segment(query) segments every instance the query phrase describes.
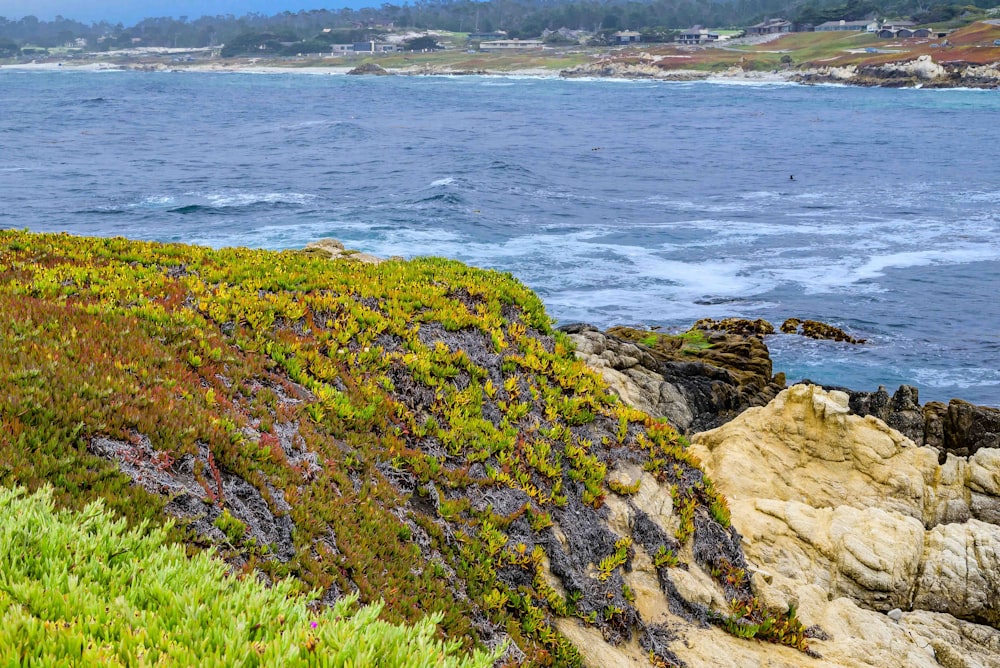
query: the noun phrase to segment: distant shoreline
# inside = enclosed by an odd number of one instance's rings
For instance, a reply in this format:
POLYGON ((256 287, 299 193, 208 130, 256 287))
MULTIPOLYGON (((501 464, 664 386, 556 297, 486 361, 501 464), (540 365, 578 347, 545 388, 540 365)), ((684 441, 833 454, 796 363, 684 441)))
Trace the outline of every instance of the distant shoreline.
MULTIPOLYGON (((424 64, 384 68, 384 74, 402 76, 486 76, 502 78, 530 77, 534 78, 634 80, 662 81, 666 82, 699 81, 848 85, 866 87, 1000 89, 1000 63, 991 65, 957 64, 937 64, 922 57, 912 61, 880 66, 817 67, 767 71, 744 70, 738 67, 717 71, 659 68, 649 63, 598 61, 573 68, 528 67, 507 69, 465 68, 424 64)), ((137 62, 54 62, 1 64, 0 70, 31 71, 125 71, 320 75, 333 76, 349 75, 356 65, 324 65, 288 66, 242 61, 212 61, 191 63, 137 62)))

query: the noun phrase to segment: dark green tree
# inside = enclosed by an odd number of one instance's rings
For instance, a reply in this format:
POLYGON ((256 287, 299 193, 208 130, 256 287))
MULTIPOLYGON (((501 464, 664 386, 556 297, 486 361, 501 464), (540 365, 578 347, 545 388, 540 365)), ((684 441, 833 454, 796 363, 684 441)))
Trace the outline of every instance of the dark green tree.
POLYGON ((442 48, 432 36, 421 36, 404 42, 404 49, 408 51, 415 51, 436 50, 442 48))
POLYGON ((20 48, 17 43, 10 39, 0 37, 0 58, 15 57, 20 53, 20 48))

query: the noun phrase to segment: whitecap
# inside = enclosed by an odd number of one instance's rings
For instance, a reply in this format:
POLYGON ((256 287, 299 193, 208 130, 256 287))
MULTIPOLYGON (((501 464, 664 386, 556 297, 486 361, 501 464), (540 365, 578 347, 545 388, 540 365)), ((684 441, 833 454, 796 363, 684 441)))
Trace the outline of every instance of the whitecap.
POLYGON ((145 197, 134 203, 128 205, 129 208, 156 208, 170 206, 176 202, 175 197, 168 195, 153 195, 145 197))
POLYGON ((209 206, 217 208, 245 207, 257 204, 287 204, 302 205, 318 198, 316 195, 293 192, 266 192, 260 193, 235 191, 237 192, 184 193, 188 196, 200 197, 206 200, 209 206))
POLYGON ((969 246, 947 249, 901 251, 860 258, 852 256, 837 258, 825 258, 820 256, 802 257, 795 263, 774 269, 774 274, 783 281, 801 284, 807 294, 819 294, 839 291, 849 288, 853 291, 883 291, 876 283, 866 286, 858 284, 883 277, 888 270, 934 265, 961 264, 1000 259, 1000 249, 993 247, 969 246))
POLYGON ((1000 370, 981 367, 953 367, 948 369, 932 368, 916 368, 912 370, 912 374, 918 383, 932 387, 943 388, 957 388, 962 389, 986 386, 991 387, 1000 386, 1000 370))
POLYGON ((798 86, 803 85, 798 82, 781 79, 765 79, 765 80, 749 78, 715 77, 709 77, 701 81, 702 83, 714 85, 750 87, 757 88, 768 88, 798 86))

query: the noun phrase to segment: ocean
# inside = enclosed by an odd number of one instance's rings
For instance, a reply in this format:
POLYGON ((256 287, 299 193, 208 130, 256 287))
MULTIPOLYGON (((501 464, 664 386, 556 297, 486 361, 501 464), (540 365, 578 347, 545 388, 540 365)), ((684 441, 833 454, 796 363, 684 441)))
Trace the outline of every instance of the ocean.
POLYGON ((685 328, 701 317, 814 318, 842 327, 869 342, 859 346, 780 335, 767 338, 777 369, 796 379, 867 389, 915 384, 923 401, 957 398, 1000 407, 1000 150, 1000 92, 976 90, 899 90, 724 81, 670 82, 509 77, 354 77, 337 75, 89 71, 25 71, 2 68, 0 72, 0 227, 226 246, 294 248, 326 236, 375 255, 445 256, 511 273, 540 294, 557 323, 579 322, 685 328))

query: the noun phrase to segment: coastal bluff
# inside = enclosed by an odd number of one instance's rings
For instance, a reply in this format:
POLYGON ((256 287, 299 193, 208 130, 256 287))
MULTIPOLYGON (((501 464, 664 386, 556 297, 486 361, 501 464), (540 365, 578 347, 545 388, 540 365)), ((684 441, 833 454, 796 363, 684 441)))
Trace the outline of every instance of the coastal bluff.
MULTIPOLYGON (((149 531, 174 551, 222 560, 233 578, 266 584, 283 596, 309 595, 310 618, 302 601, 284 648, 309 666, 334 653, 328 610, 355 596, 389 624, 422 630, 420 652, 397 665, 429 665, 428 619, 458 665, 621 666, 820 666, 887 665, 998 665, 998 451, 983 440, 966 456, 917 446, 876 417, 853 415, 848 394, 807 385, 785 386, 760 335, 702 330, 667 335, 628 328, 555 330, 538 297, 511 276, 439 258, 368 260, 331 241, 310 249, 278 252, 0 231, 0 472, 5 487, 39 488, 82 534, 93 524, 93 501, 137 536, 149 531)), ((42 571, 28 568, 15 586, 0 588, 0 610, 15 610, 24 623, 90 633, 68 590, 50 610, 31 605, 42 571)), ((166 652, 143 625, 167 600, 172 583, 165 580, 143 595, 118 644, 100 645, 103 659, 127 663, 139 637, 154 652, 166 652)), ((226 627, 226 645, 244 647, 249 665, 264 665, 269 648, 257 633, 264 621, 226 627)), ((131 559, 129 544, 107 543, 104 560, 131 559)), ((34 550, 12 556, 34 564, 34 550)))

